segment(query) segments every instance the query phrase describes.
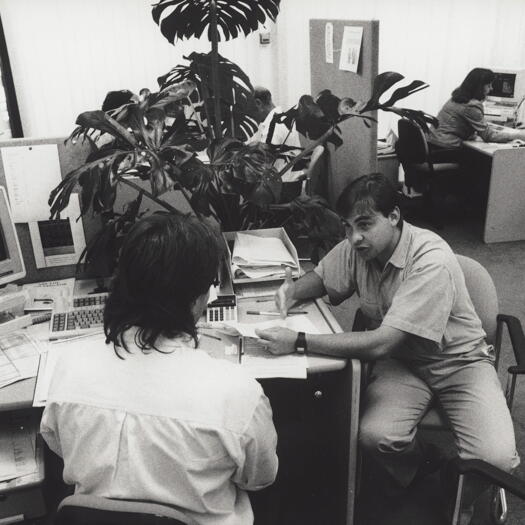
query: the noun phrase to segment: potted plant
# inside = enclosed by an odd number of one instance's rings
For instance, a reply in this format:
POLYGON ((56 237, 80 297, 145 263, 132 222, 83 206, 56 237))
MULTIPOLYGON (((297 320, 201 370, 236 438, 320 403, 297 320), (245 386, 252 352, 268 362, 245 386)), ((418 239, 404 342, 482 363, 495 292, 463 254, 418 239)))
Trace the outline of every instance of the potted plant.
POLYGON ((240 33, 249 34, 268 18, 275 21, 281 0, 162 0, 152 7, 153 18, 169 41, 201 35, 206 29, 211 45, 210 53, 190 53, 186 64, 178 65, 158 79, 159 89, 155 93, 145 89, 140 94, 108 110, 87 111, 78 116, 75 128, 68 141, 89 141, 91 152, 83 165, 68 174, 52 192, 49 199, 53 219, 67 206, 72 191, 80 189, 81 214, 94 213, 102 217, 102 228, 88 245, 81 259, 98 275, 111 275, 117 257, 121 238, 141 214, 141 200, 147 196, 169 211, 177 213, 177 209, 159 197, 167 192, 176 190, 198 217, 213 221, 225 231, 281 226, 287 227, 293 237, 305 236, 314 244, 317 257, 342 237, 340 219, 319 196, 302 196, 283 202, 281 177, 287 170, 308 159, 315 146, 331 140, 336 146, 343 141, 337 124, 348 118, 361 118, 366 126, 375 120, 366 113, 378 110, 391 111, 417 121, 424 127, 434 118, 420 111, 395 107, 394 103, 427 86, 423 81, 416 81, 396 90, 386 102, 380 102, 380 97, 404 76, 394 72, 382 73, 375 80, 372 96, 366 103, 357 103, 349 98, 341 99, 326 90, 315 99, 305 94, 293 108, 275 116, 265 143, 245 143, 257 129, 252 86, 248 77, 239 67, 218 53, 219 38, 234 38, 240 33), (279 121, 312 139, 312 144, 303 150, 271 144, 272 128, 279 121), (120 211, 114 209, 116 195, 122 185, 133 187, 137 195, 120 211), (286 165, 279 172, 273 167, 277 158, 286 160, 286 165), (135 177, 148 181, 147 189, 136 184, 135 177))

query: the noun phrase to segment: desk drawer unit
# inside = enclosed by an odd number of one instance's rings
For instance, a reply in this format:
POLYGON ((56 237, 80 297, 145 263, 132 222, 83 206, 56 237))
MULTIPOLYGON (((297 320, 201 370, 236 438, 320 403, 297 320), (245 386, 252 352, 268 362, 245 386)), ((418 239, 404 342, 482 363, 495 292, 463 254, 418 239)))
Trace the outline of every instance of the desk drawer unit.
POLYGON ((346 494, 348 474, 348 441, 349 437, 348 404, 351 396, 345 378, 346 370, 309 375, 307 380, 284 380, 280 379, 260 380, 272 406, 274 420, 278 435, 279 472, 275 484, 260 492, 251 494, 256 525, 281 525, 298 523, 305 525, 344 524, 346 514, 346 494))

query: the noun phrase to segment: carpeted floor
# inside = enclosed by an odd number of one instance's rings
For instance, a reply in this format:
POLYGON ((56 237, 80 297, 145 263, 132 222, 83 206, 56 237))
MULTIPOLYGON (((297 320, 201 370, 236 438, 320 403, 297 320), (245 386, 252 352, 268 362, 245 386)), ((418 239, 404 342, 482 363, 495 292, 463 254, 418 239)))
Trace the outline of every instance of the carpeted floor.
MULTIPOLYGON (((500 312, 514 315, 520 319, 525 327, 525 241, 508 243, 484 244, 482 240, 482 224, 480 220, 470 219, 451 225, 447 225, 437 233, 447 240, 455 252, 471 257, 485 266, 493 278, 498 293, 500 312)), ((442 495, 438 475, 433 475, 409 490, 400 492, 393 498, 386 498, 382 501, 377 500, 377 476, 368 488, 364 482, 357 525, 443 525, 447 523, 445 517, 446 503, 442 495)), ((518 382, 513 411, 518 452, 525 458, 525 382, 518 382)), ((509 508, 507 525, 520 525, 525 523, 525 503, 509 494, 508 499, 509 508)), ((344 329, 350 330, 356 303, 352 298, 333 311, 344 329)), ((503 345, 499 371, 500 379, 504 388, 506 383, 506 369, 513 363, 512 352, 506 338, 503 345)), ((493 523, 488 515, 488 500, 481 504, 477 510, 473 524, 482 525, 493 523)), ((514 474, 525 480, 525 466, 521 465, 514 474)), ((428 228, 428 224, 411 221, 415 224, 428 228)))

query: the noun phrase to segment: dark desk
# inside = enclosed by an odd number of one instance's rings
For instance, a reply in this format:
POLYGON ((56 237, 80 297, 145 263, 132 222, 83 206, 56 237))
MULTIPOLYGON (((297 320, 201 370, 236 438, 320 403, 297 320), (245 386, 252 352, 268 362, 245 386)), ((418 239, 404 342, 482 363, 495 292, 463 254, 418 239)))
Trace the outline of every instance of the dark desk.
POLYGON ((463 143, 469 153, 479 156, 481 161, 486 160, 490 171, 490 176, 483 239, 485 243, 525 240, 525 206, 523 205, 525 192, 525 148, 521 147, 517 148, 510 144, 503 144, 487 143, 476 141, 467 141, 463 143))
MULTIPOLYGON (((360 384, 360 363, 356 360, 347 361, 340 359, 317 356, 308 356, 308 376, 306 380, 292 379, 263 379, 261 383, 271 402, 278 435, 279 473, 275 484, 260 492, 251 494, 256 517, 256 525, 319 525, 344 523, 353 525, 354 519, 360 384)), ((32 403, 35 379, 27 379, 0 390, 0 411, 27 409, 32 403)), ((319 300, 307 306, 310 319, 321 332, 329 333, 342 330, 324 302, 319 300)), ((239 321, 245 319, 243 311, 253 307, 248 299, 239 301, 240 308, 239 321)))

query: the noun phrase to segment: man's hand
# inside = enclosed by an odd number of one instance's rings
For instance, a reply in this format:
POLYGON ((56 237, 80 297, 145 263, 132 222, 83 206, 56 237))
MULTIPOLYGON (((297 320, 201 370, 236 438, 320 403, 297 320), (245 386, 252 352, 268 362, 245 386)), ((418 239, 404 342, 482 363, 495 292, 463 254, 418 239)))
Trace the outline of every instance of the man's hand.
POLYGON ((287 313, 291 306, 295 303, 294 294, 294 283, 292 277, 292 273, 291 268, 287 267, 285 270, 285 278, 284 282, 281 286, 276 293, 275 298, 275 302, 276 306, 280 313, 282 318, 286 318, 287 313))
POLYGON ((290 354, 295 352, 295 343, 298 333, 285 327, 272 327, 274 328, 262 329, 256 329, 255 332, 261 339, 266 349, 273 354, 278 355, 290 354))

